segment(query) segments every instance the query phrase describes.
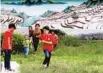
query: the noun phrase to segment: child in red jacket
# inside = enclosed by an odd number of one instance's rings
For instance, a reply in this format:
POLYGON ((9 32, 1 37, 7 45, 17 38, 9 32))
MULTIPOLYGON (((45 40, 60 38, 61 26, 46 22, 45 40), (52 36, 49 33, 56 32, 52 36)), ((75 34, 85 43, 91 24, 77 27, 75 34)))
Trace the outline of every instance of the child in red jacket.
POLYGON ((54 39, 53 42, 53 48, 55 49, 58 44, 58 38, 57 33, 56 35, 54 31, 51 32, 51 33, 54 39))
POLYGON ((13 42, 12 41, 13 37, 13 33, 16 28, 15 24, 9 24, 9 29, 6 31, 5 31, 3 35, 2 48, 5 54, 4 59, 4 67, 6 71, 15 71, 11 69, 10 63, 12 50, 12 46, 13 42))
POLYGON ((40 37, 40 39, 43 45, 43 49, 45 56, 45 58, 43 62, 44 68, 50 67, 49 66, 49 65, 51 57, 51 53, 53 50, 53 37, 49 32, 49 27, 47 26, 46 25, 43 29, 43 33, 40 37))

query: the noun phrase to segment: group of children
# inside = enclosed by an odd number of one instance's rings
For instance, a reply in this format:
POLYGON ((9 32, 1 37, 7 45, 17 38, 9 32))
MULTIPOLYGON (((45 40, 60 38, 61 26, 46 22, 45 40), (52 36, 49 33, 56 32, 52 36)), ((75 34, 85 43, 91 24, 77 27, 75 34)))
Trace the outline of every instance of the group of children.
MULTIPOLYGON (((45 57, 45 58, 43 62, 43 65, 46 69, 49 65, 51 57, 51 53, 54 49, 58 43, 58 37, 52 30, 52 33, 50 33, 50 30, 48 26, 44 26, 46 27, 43 27, 43 33, 41 34, 38 35, 40 36, 36 36, 40 43, 42 43, 43 53, 44 51, 45 57)), ((6 32, 5 31, 3 35, 2 48, 3 50, 5 55, 4 56, 4 64, 5 70, 13 71, 12 70, 10 64, 12 50, 12 46, 13 42, 12 43, 13 33, 15 29, 16 29, 15 24, 11 24, 10 23, 9 28, 6 32)), ((26 34, 24 38, 26 39, 23 41, 24 47, 24 52, 25 56, 28 56, 29 50, 29 45, 33 40, 27 35, 26 34)), ((38 23, 36 26, 40 26, 38 23)), ((38 42, 36 45, 38 46, 38 42)), ((36 49, 37 51, 37 46, 36 49)))
MULTIPOLYGON (((49 64, 51 56, 51 52, 55 49, 57 44, 58 44, 58 37, 53 30, 50 34, 50 30, 48 26, 44 26, 46 27, 43 27, 43 33, 39 35, 38 39, 39 37, 39 42, 42 43, 43 53, 44 51, 45 57, 45 58, 43 62, 43 65, 45 68, 49 66, 49 64)), ((25 35, 24 48, 24 52, 25 56, 28 56, 29 50, 29 44, 33 42, 31 42, 32 40, 28 37, 30 36, 25 35)), ((34 48, 35 48, 35 47, 34 46, 34 48)), ((36 48, 36 50, 37 50, 37 49, 36 48)))

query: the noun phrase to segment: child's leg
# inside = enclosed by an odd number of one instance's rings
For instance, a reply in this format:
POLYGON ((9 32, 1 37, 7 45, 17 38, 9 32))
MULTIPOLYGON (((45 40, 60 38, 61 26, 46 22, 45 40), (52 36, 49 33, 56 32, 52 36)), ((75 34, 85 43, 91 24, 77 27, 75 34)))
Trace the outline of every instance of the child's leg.
POLYGON ((47 59, 46 55, 45 58, 43 62, 43 64, 46 64, 47 59))
POLYGON ((5 56, 4 54, 4 66, 6 70, 7 68, 7 59, 8 57, 6 49, 4 52, 5 56))
POLYGON ((51 53, 49 51, 49 56, 47 62, 47 66, 49 66, 50 61, 51 57, 51 53))
POLYGON ((46 52, 44 49, 45 58, 43 62, 43 64, 46 64, 47 63, 47 59, 46 52))
POLYGON ((29 48, 27 48, 27 56, 29 53, 29 48))
POLYGON ((35 37, 35 40, 33 41, 34 51, 35 53, 37 50, 39 42, 39 38, 35 37))
POLYGON ((11 55, 11 51, 9 51, 8 59, 9 57, 8 62, 8 69, 11 69, 10 65, 11 55))
POLYGON ((44 51, 45 57, 43 64, 47 64, 47 68, 49 65, 50 60, 51 56, 51 53, 50 53, 46 50, 44 51))
POLYGON ((34 44, 34 52, 37 51, 38 44, 34 44))
POLYGON ((25 47, 25 56, 28 56, 29 50, 29 48, 25 47))
POLYGON ((5 69, 11 69, 10 66, 11 55, 11 51, 7 50, 5 50, 5 52, 4 63, 5 69))

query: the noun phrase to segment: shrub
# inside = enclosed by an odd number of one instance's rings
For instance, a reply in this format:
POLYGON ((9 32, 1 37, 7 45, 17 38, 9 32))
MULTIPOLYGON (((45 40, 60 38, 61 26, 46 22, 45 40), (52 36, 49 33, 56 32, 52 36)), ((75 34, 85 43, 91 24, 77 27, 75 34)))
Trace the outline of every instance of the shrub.
MULTIPOLYGON (((20 34, 16 33, 13 35, 13 53, 19 53, 23 52, 23 46, 24 36, 20 34)), ((1 35, 1 40, 0 40, 2 44, 3 34, 2 32, 1 35)))
POLYGON ((24 36, 16 33, 16 34, 13 35, 13 49, 15 53, 19 53, 23 52, 24 48, 23 50, 23 46, 24 36))

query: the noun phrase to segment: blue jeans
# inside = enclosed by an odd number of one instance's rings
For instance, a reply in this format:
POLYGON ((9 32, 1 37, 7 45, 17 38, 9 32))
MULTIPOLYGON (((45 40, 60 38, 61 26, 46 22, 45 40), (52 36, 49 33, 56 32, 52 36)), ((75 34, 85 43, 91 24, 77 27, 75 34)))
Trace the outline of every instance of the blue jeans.
POLYGON ((50 62, 51 56, 51 52, 50 52, 46 50, 44 50, 45 58, 43 62, 43 64, 47 64, 47 68, 48 67, 50 62))
POLYGON ((28 56, 29 50, 29 48, 28 47, 24 47, 24 55, 27 56, 28 56))
POLYGON ((10 66, 11 54, 12 51, 8 50, 4 50, 5 55, 4 58, 4 65, 5 69, 10 69, 11 67, 10 66))

